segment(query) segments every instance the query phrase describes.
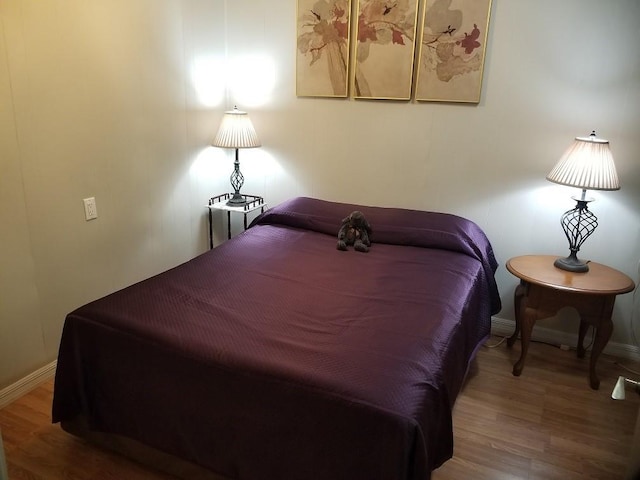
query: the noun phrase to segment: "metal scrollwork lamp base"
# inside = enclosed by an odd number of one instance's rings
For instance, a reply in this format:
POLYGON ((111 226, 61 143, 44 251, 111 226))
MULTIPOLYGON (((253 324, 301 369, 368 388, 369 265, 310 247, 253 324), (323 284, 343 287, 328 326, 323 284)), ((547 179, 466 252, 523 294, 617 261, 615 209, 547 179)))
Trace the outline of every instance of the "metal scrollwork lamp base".
POLYGON ((555 267, 565 270, 575 272, 587 272, 589 269, 588 264, 578 259, 577 254, 585 240, 594 232, 598 224, 596 215, 588 210, 588 202, 592 200, 583 198, 586 192, 583 189, 583 195, 582 199, 573 198, 577 201, 576 207, 564 213, 561 218, 561 224, 565 234, 569 242, 570 256, 563 258, 558 258, 554 263, 555 267))
POLYGON ((235 152, 234 170, 230 177, 230 182, 234 190, 233 196, 228 200, 227 204, 229 205, 240 206, 246 204, 246 198, 240 194, 240 190, 244 182, 244 178, 240 170, 240 164, 238 154, 239 149, 236 147, 235 152))

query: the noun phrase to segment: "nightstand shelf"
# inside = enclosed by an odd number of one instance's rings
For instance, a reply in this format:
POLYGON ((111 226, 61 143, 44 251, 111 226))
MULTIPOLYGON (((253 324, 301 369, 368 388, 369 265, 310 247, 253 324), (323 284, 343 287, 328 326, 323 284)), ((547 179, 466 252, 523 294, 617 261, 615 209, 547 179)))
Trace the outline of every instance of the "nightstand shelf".
POLYGON ((229 193, 225 193, 210 198, 206 207, 208 209, 209 231, 209 248, 213 249, 213 210, 225 211, 227 214, 227 227, 228 239, 231 239, 231 212, 244 214, 244 229, 246 230, 248 225, 247 220, 247 215, 259 209, 262 214, 266 205, 264 201, 263 197, 253 195, 241 194, 247 201, 244 205, 236 206, 227 204, 228 200, 233 196, 229 193))

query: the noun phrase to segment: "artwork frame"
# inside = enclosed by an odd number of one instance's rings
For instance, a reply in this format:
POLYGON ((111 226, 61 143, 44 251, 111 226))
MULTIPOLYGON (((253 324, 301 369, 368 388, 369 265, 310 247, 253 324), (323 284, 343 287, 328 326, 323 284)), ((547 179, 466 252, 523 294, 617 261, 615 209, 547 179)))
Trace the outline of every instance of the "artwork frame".
POLYGON ((357 4, 356 23, 356 34, 354 40, 354 65, 351 77, 351 90, 354 99, 410 100, 412 92, 413 72, 417 33, 418 8, 419 0, 397 0, 392 3, 382 0, 355 0, 357 4))
POLYGON ((296 75, 296 96, 301 97, 325 97, 346 98, 349 94, 349 72, 352 0, 297 0, 296 75))
POLYGON ((480 103, 492 0, 425 0, 423 8, 415 90, 415 100, 420 101, 466 103, 480 103))

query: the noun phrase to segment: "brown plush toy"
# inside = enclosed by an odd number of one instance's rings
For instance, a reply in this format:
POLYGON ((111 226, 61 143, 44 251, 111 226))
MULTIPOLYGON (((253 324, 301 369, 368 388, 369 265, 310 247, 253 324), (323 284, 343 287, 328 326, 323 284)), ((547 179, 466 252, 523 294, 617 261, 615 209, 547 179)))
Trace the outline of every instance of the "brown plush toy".
POLYGON ((371 244, 369 237, 372 231, 371 227, 361 211, 354 211, 347 217, 342 220, 342 224, 339 230, 338 235, 337 249, 346 251, 348 246, 352 244, 356 251, 364 252, 368 252, 371 244))

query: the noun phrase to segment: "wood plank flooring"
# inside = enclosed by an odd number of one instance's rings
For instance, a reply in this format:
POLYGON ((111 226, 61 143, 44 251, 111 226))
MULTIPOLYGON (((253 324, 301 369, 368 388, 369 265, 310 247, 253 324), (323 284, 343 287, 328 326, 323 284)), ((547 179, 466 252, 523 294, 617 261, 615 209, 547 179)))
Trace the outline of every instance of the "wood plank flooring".
MULTIPOLYGON (((597 370, 602 381, 600 391, 590 390, 588 383, 588 358, 577 359, 574 351, 566 351, 544 344, 532 343, 522 377, 512 377, 510 368, 520 354, 519 343, 510 350, 505 343, 495 348, 482 348, 454 409, 454 457, 433 473, 433 480, 489 480, 624 479, 640 400, 640 396, 628 390, 626 401, 613 401, 610 395, 618 375, 640 378, 616 364, 617 359, 606 355, 601 356, 597 370)), ((0 429, 3 437, 10 479, 50 480, 69 479, 75 480, 122 479, 169 480, 173 477, 93 446, 66 433, 50 422, 53 382, 49 381, 0 411, 0 429)), ((640 365, 620 360, 623 365, 639 371, 640 365)), ((489 344, 498 342, 495 337, 489 344)))

